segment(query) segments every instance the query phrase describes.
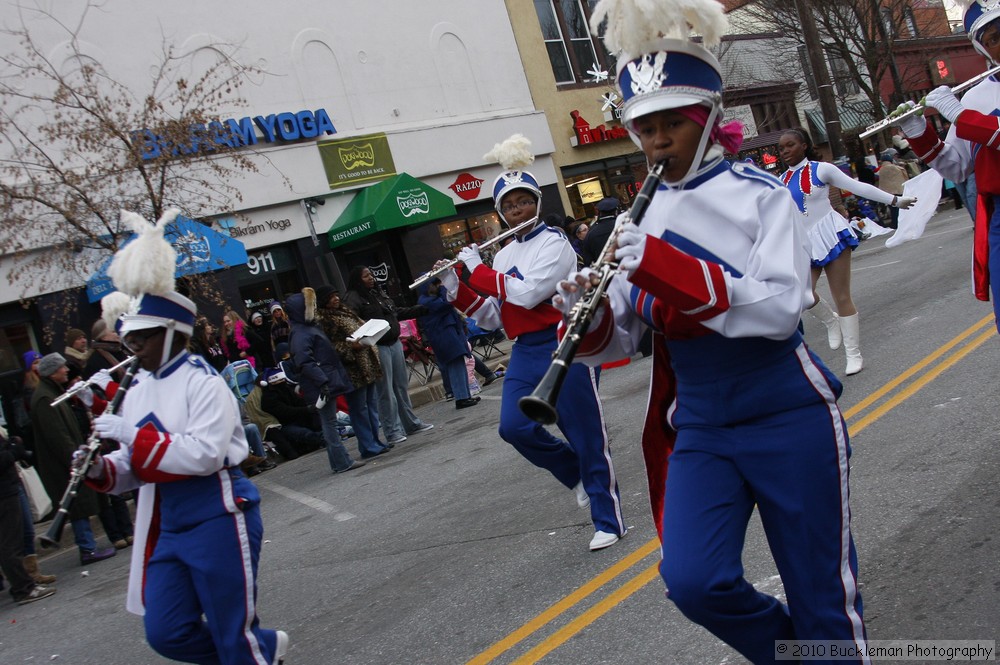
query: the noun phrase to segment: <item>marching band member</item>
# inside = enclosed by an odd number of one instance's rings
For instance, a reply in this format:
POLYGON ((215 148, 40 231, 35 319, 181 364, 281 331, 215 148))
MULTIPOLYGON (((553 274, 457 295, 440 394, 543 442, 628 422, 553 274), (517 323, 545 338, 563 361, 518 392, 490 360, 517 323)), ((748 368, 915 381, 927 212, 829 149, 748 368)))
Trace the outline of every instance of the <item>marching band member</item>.
MULTIPOLYGON (((813 303, 805 233, 790 195, 779 180, 745 163, 727 164, 723 151, 736 152, 742 136, 737 123, 720 124, 723 86, 717 60, 707 49, 687 39, 689 21, 709 45, 716 44, 726 25, 721 5, 713 0, 647 3, 604 0, 595 7, 591 25, 596 32, 606 17, 605 43, 610 52, 620 52, 618 83, 623 96, 622 121, 651 164, 664 163, 663 180, 640 221, 622 226, 614 255, 620 265, 576 358, 592 364, 634 354, 644 329, 654 329, 652 384, 642 442, 654 515, 662 542, 661 572, 670 598, 689 619, 705 627, 755 664, 776 661, 776 640, 839 639, 866 646, 848 499, 849 435, 837 402, 843 386, 803 342, 797 327, 802 311, 813 303), (744 578, 741 557, 747 526, 756 504, 788 601, 759 592, 744 578)), ((561 283, 555 304, 567 315, 595 274, 587 268, 561 283)))
MULTIPOLYGON (((531 393, 544 374, 557 343, 556 327, 562 316, 550 303, 558 281, 577 266, 575 253, 567 238, 540 221, 517 233, 514 240, 497 252, 491 267, 483 264, 477 245, 463 248, 456 256, 470 272, 469 284, 460 283, 453 269, 441 274, 442 283, 452 303, 484 329, 504 328, 507 335, 515 340, 503 387, 499 434, 532 464, 547 470, 568 488, 574 489, 581 509, 589 506, 595 531, 588 547, 593 551, 611 546, 626 534, 617 482, 594 370, 581 365, 570 370, 558 406, 559 428, 567 440, 555 437, 542 426, 530 420, 517 408, 518 399, 531 393)), ((484 158, 499 161, 505 171, 494 181, 493 194, 498 215, 512 228, 539 215, 541 193, 534 175, 522 169, 533 161, 528 140, 517 134, 498 145, 484 158)))
POLYGON ((838 349, 843 341, 847 361, 845 373, 852 376, 862 370, 863 360, 860 350, 859 316, 850 293, 851 253, 859 244, 846 218, 832 208, 829 196, 830 187, 837 187, 878 202, 904 209, 911 207, 917 200, 912 197, 896 196, 850 177, 833 164, 819 161, 808 133, 799 127, 784 131, 779 140, 779 149, 782 160, 788 168, 780 178, 790 192, 806 223, 811 262, 813 296, 817 304, 811 309, 827 328, 830 349, 838 349), (822 272, 826 272, 837 313, 816 293, 816 285, 822 272))
POLYGON ((196 304, 174 291, 173 278, 177 256, 163 237, 164 226, 176 217, 177 209, 168 211, 154 227, 136 214, 122 212, 139 237, 116 255, 109 270, 117 288, 136 299, 117 322, 105 301, 105 320, 115 327, 143 370, 124 400, 120 415, 106 413, 95 419, 95 433, 123 444, 120 449, 95 459, 87 474, 87 484, 99 491, 120 493, 140 487, 127 602, 127 610, 143 616, 147 641, 161 655, 181 662, 235 665, 272 665, 280 662, 288 647, 287 633, 260 628, 256 611, 256 576, 263 531, 257 490, 238 467, 249 454, 237 403, 224 381, 204 360, 186 351, 196 318, 196 304))
MULTIPOLYGON (((960 102, 948 86, 940 86, 927 95, 926 106, 935 109, 952 124, 943 142, 925 118, 915 115, 902 119, 897 123, 909 140, 910 146, 922 160, 952 182, 963 182, 975 172, 978 196, 975 218, 973 261, 973 289, 976 299, 989 302, 992 289, 994 313, 1000 330, 1000 305, 997 300, 1000 293, 1000 206, 996 205, 1000 192, 1000 128, 997 115, 1000 111, 1000 83, 995 75, 983 80, 967 91, 960 102)), ((967 6, 964 15, 964 25, 975 49, 987 58, 992 65, 1000 63, 1000 2, 984 0, 976 0, 967 6)))

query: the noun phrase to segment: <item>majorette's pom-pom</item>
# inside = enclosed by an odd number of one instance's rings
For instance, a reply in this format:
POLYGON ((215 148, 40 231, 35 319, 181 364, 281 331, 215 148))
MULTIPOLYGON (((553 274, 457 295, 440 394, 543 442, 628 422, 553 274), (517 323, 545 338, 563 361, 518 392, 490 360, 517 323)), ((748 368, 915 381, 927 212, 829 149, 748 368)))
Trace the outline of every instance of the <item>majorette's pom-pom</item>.
POLYGON ((591 18, 591 28, 595 34, 599 33, 601 24, 607 19, 607 25, 603 38, 610 53, 624 54, 626 58, 634 58, 654 50, 658 41, 666 38, 689 39, 692 31, 702 36, 704 45, 710 47, 718 44, 728 25, 722 4, 716 0, 601 0, 594 8, 591 18))
POLYGON ((119 291, 114 291, 101 299, 102 314, 102 318, 107 325, 109 330, 115 330, 119 319, 122 315, 131 309, 132 298, 128 295, 119 291))
POLYGON ((482 157, 485 161, 498 162, 506 170, 522 169, 534 162, 535 158, 530 149, 531 141, 521 134, 515 134, 502 142, 495 144, 492 150, 482 157))
POLYGON ((144 294, 165 295, 174 290, 174 276, 176 269, 176 251, 164 237, 164 228, 176 218, 180 211, 174 207, 164 213, 155 225, 144 219, 141 215, 123 210, 121 216, 122 221, 129 225, 138 235, 134 240, 116 254, 108 270, 109 274, 118 290, 132 296, 139 296, 144 294))

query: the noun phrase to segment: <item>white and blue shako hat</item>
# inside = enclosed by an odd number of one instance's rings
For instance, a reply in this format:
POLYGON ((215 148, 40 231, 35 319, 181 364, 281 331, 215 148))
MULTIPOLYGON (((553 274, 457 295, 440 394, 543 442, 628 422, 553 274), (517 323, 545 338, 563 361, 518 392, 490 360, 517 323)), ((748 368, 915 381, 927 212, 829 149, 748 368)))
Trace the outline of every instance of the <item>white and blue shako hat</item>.
POLYGON ((175 290, 174 278, 177 259, 176 251, 164 237, 165 227, 175 219, 180 211, 174 207, 164 213, 154 225, 138 214, 122 210, 121 218, 138 236, 116 254, 107 271, 118 291, 102 299, 103 319, 123 337, 133 331, 162 327, 166 329, 163 364, 167 359, 175 332, 191 337, 198 311, 195 303, 175 290))
POLYGON ((534 162, 534 156, 530 149, 531 145, 530 140, 520 134, 515 134, 502 142, 494 145, 493 149, 484 156, 484 160, 499 163, 504 170, 494 181, 492 191, 496 210, 502 219, 501 202, 504 196, 516 189, 524 189, 529 191, 538 199, 540 208, 541 191, 535 176, 522 168, 534 162))
POLYGON ((722 5, 715 0, 602 0, 594 7, 590 24, 595 35, 604 28, 603 40, 609 52, 617 55, 618 83, 623 100, 621 120, 635 143, 641 147, 634 125, 637 118, 654 112, 702 104, 709 110, 699 144, 689 170, 676 184, 682 183, 696 176, 708 154, 710 137, 721 114, 723 85, 718 61, 707 48, 718 44, 728 25, 722 5), (704 46, 689 40, 692 30, 702 35, 704 46))
POLYGON ((981 42, 982 32, 988 24, 1000 18, 1000 0, 966 0, 966 5, 964 15, 964 26, 969 38, 973 43, 974 48, 983 55, 992 60, 981 42))

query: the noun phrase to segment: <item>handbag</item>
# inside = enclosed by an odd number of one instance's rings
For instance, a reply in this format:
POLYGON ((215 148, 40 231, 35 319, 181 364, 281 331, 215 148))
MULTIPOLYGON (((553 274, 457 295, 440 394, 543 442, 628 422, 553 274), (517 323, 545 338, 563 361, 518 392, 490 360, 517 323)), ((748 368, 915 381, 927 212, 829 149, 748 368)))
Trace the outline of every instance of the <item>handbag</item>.
POLYGON ((15 466, 28 499, 33 522, 38 522, 52 511, 53 504, 44 487, 36 470, 32 467, 16 463, 15 466))

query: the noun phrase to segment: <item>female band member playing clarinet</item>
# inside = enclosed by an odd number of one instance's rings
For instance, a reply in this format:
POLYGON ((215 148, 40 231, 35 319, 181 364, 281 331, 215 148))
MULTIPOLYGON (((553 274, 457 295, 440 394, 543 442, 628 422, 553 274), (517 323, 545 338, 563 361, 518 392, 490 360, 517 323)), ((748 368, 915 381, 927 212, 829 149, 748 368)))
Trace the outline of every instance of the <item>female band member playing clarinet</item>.
POLYGON ((881 203, 905 209, 913 205, 915 198, 894 195, 851 178, 833 164, 819 161, 808 133, 799 127, 785 131, 780 137, 779 146, 781 157, 788 169, 780 178, 790 192, 806 222, 808 245, 812 260, 812 288, 816 304, 812 309, 827 328, 830 348, 837 349, 843 340, 847 362, 845 373, 850 376, 862 371, 863 359, 860 350, 859 316, 850 293, 851 251, 859 244, 845 218, 833 209, 829 197, 829 187, 838 187, 881 203), (836 309, 836 314, 815 290, 820 274, 825 270, 836 309))
MULTIPOLYGON (((736 152, 741 137, 738 126, 720 125, 722 83, 718 63, 709 51, 685 38, 691 18, 706 44, 714 44, 726 27, 721 5, 713 0, 686 0, 684 14, 670 2, 646 3, 602 0, 591 19, 594 30, 607 18, 605 41, 610 52, 620 52, 618 82, 623 96, 622 121, 651 163, 666 162, 663 181, 641 221, 623 226, 615 254, 621 270, 609 288, 609 301, 598 313, 576 357, 592 364, 634 354, 645 327, 654 329, 654 360, 643 446, 655 519, 662 538, 661 573, 671 599, 689 619, 705 627, 754 663, 775 662, 775 640, 836 639, 866 645, 848 503, 848 433, 836 401, 843 386, 803 343, 797 327, 802 310, 812 304, 808 253, 794 203, 780 181, 748 165, 726 163, 722 151, 736 152), (788 601, 758 592, 743 576, 741 557, 746 529, 756 504, 788 601)), ((591 278, 586 270, 561 283, 555 304, 567 314, 591 278)))

